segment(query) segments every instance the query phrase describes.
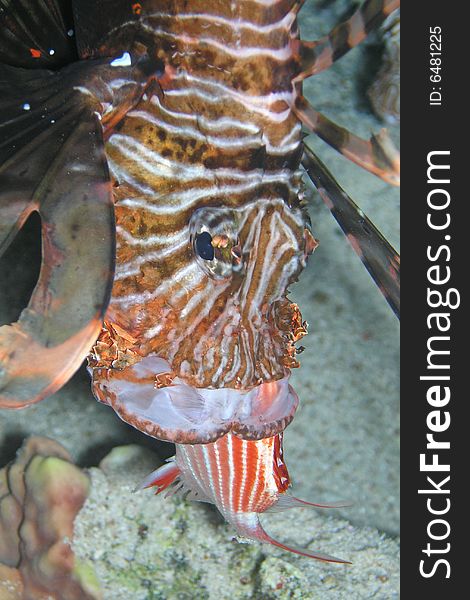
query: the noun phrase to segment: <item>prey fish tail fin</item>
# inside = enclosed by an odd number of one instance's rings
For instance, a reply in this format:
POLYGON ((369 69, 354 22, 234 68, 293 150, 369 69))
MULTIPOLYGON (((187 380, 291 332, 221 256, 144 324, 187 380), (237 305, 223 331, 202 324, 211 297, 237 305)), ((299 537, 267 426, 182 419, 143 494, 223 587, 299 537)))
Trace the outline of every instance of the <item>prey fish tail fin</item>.
POLYGON ((306 549, 295 546, 285 544, 273 538, 265 531, 260 522, 258 513, 243 513, 236 515, 230 520, 237 530, 239 535, 262 542, 267 543, 298 555, 326 562, 332 562, 346 564, 350 564, 350 562, 318 551, 310 551, 306 549))

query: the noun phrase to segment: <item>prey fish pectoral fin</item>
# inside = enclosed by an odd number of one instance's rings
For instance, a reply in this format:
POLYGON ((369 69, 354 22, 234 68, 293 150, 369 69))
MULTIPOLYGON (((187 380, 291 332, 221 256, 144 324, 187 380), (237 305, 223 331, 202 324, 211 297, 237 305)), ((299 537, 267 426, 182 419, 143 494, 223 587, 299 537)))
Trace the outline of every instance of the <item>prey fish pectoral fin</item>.
POLYGON ((176 464, 175 457, 171 457, 167 462, 150 473, 134 490, 136 492, 143 489, 155 488, 155 496, 166 490, 165 497, 181 493, 189 500, 193 500, 203 502, 212 503, 212 500, 201 492, 201 490, 194 490, 186 486, 180 467, 176 464))
POLYGON ((172 459, 165 464, 152 472, 136 487, 135 491, 155 487, 155 494, 158 494, 167 489, 174 484, 181 473, 180 469, 172 459))
POLYGON ((390 306, 398 318, 400 317, 400 257, 394 249, 375 226, 338 184, 326 167, 305 144, 302 163, 308 175, 318 190, 321 196, 347 237, 353 248, 367 269, 390 306))

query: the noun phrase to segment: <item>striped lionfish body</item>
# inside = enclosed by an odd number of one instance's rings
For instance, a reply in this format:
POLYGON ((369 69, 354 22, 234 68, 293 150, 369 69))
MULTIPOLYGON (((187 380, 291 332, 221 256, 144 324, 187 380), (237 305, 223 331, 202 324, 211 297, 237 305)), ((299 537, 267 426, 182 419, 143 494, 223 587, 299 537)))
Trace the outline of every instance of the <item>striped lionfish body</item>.
POLYGON ((281 432, 292 419, 299 400, 288 382, 290 368, 297 365, 294 343, 305 331, 298 308, 285 297, 287 288, 298 276, 315 244, 302 201, 300 173, 301 124, 293 110, 296 61, 292 44, 299 36, 295 25, 298 2, 216 3, 208 13, 205 2, 160 2, 158 12, 150 12, 143 23, 156 37, 157 54, 165 66, 158 91, 146 94, 108 139, 106 151, 114 182, 117 241, 117 264, 113 290, 104 328, 91 359, 94 392, 101 401, 111 404, 122 418, 148 434, 178 443, 173 473, 194 498, 212 501, 241 534, 267 540, 256 516, 275 503, 288 485, 287 471, 280 476, 281 432))
POLYGON ((208 442, 231 430, 255 439, 280 432, 292 418, 298 400, 287 382, 289 367, 296 365, 294 342, 302 334, 302 321, 297 307, 285 298, 286 288, 298 276, 315 244, 302 203, 299 166, 301 152, 300 123, 293 111, 292 69, 295 62, 290 43, 295 36, 296 2, 283 3, 274 22, 271 3, 255 3, 257 11, 250 15, 250 3, 219 3, 217 12, 206 13, 200 1, 189 10, 187 3, 159 2, 159 12, 150 13, 143 23, 156 37, 156 46, 165 68, 157 91, 145 95, 108 139, 106 151, 114 182, 117 241, 117 263, 113 290, 103 333, 94 349, 93 386, 99 398, 111 403, 122 417, 155 436, 177 442, 208 442), (117 370, 109 345, 119 353, 117 370))
MULTIPOLYGON (((176 458, 149 476, 143 486, 180 489, 194 499, 213 503, 240 534, 323 560, 339 559, 287 547, 269 537, 259 524, 259 514, 267 510, 310 505, 287 494, 290 480, 282 455, 282 433, 293 417, 299 401, 289 382, 290 369, 297 366, 295 343, 307 332, 298 307, 287 298, 288 286, 298 278, 315 246, 303 199, 300 166, 303 151, 301 126, 307 126, 350 159, 389 182, 397 182, 397 159, 384 133, 366 142, 337 126, 312 108, 302 96, 301 80, 324 69, 359 41, 399 5, 397 0, 368 0, 350 19, 316 42, 301 42, 295 20, 302 0, 144 0, 140 3, 112 0, 71 2, 71 12, 62 12, 63 4, 51 0, 34 13, 46 33, 26 36, 21 13, 13 2, 4 13, 6 37, 0 28, 0 106, 8 117, 2 126, 7 142, 0 144, 0 177, 15 198, 15 210, 2 211, 7 226, 0 228, 0 243, 10 240, 32 210, 37 210, 43 222, 43 262, 39 282, 18 323, 0 329, 0 407, 24 407, 57 390, 67 379, 93 344, 88 365, 96 398, 112 406, 121 418, 148 435, 176 443, 176 458), (30 133, 34 132, 51 153, 38 153, 30 133), (112 279, 114 221, 116 236, 115 273, 112 279), (90 236, 88 245, 76 240, 79 233, 90 236), (83 299, 75 292, 84 287, 83 299), (76 34, 76 47, 69 44, 76 34)), ((320 192, 330 199, 330 176, 322 174, 320 192)), ((387 251, 382 272, 394 276, 387 251)), ((0 197, 7 209, 11 204, 9 193, 0 197)))

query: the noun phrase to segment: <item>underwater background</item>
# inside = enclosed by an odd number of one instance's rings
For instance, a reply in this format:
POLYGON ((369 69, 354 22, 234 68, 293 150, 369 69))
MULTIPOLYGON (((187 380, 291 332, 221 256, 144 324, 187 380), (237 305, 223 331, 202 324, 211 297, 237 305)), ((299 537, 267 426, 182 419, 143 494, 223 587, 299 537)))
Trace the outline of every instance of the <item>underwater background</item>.
MULTIPOLYGON (((143 477, 173 452, 172 447, 147 437, 123 423, 109 407, 97 403, 92 396, 85 367, 56 395, 22 411, 0 411, 0 469, 13 458, 26 437, 33 434, 50 437, 66 447, 76 465, 89 470, 92 484, 88 500, 75 521, 72 546, 87 581, 89 597, 113 600, 271 599, 391 599, 399 597, 399 323, 317 193, 309 187, 313 235, 321 242, 289 296, 299 305, 309 325, 309 335, 302 341, 301 368, 293 371, 292 384, 300 397, 300 408, 284 436, 285 457, 293 483, 292 494, 314 502, 350 500, 352 507, 326 510, 295 510, 267 515, 261 521, 275 538, 351 560, 352 565, 325 564, 259 544, 236 544, 233 531, 210 505, 154 496, 151 491, 131 492, 143 477)), ((304 83, 304 92, 317 110, 366 139, 384 125, 372 112, 366 93, 380 66, 382 48, 376 35, 341 59, 333 67, 304 83)), ((399 191, 343 158, 312 135, 306 140, 342 185, 398 251, 399 244, 399 191)), ((39 252, 36 223, 30 222, 0 261, 0 324, 11 322, 25 304, 38 267, 30 255, 39 252)), ((316 39, 348 13, 349 1, 329 1, 307 0, 299 15, 303 39, 316 39)), ((0 600, 15 598, 6 589, 0 585, 0 600)), ((394 140, 398 142, 398 126, 387 126, 394 140)))

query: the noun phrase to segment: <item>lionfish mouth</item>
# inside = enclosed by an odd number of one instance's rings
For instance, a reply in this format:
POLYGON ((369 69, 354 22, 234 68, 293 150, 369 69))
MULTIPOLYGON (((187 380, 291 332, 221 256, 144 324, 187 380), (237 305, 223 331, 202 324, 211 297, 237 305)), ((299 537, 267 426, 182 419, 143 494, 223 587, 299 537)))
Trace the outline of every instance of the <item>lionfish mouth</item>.
POLYGON ((125 369, 113 371, 97 368, 92 369, 93 391, 99 401, 110 405, 123 420, 150 436, 175 443, 188 444, 213 442, 226 433, 231 432, 245 439, 255 440, 273 436, 283 431, 293 418, 298 405, 298 396, 288 382, 289 375, 277 380, 263 383, 249 390, 243 390, 225 387, 220 389, 194 388, 176 376, 162 385, 166 375, 172 372, 169 363, 156 355, 149 355, 125 369))

